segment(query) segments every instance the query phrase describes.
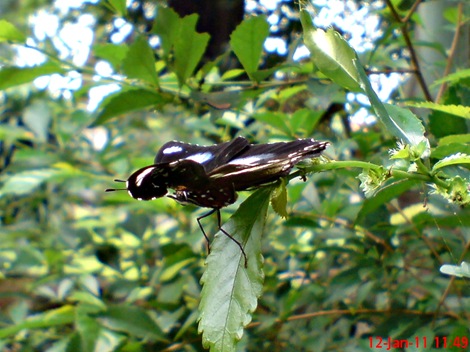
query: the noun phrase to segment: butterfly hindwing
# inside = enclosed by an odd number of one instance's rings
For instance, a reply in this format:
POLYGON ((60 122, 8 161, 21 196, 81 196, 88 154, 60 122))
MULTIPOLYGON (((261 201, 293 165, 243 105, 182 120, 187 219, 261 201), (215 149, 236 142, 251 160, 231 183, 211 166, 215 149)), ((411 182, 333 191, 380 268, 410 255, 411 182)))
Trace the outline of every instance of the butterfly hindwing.
POLYGON ((272 182, 281 177, 287 175, 294 166, 303 159, 320 155, 323 150, 327 147, 328 143, 315 141, 311 139, 292 141, 258 145, 250 145, 250 147, 228 163, 215 169, 208 175, 212 182, 225 183, 229 183, 233 184, 236 191, 244 190, 253 187, 272 182))

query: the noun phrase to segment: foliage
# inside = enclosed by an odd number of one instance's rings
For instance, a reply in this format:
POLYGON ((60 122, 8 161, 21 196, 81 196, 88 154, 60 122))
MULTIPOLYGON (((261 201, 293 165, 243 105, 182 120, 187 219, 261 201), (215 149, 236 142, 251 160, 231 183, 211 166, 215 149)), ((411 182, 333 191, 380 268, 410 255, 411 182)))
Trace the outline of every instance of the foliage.
MULTIPOLYGON (((389 1, 378 12, 382 34, 375 42, 375 49, 358 54, 337 31, 317 29, 311 17, 317 13, 304 4, 298 8, 305 44, 311 53, 310 60, 292 61, 296 40, 290 42, 289 54, 271 65, 262 45, 270 34, 267 14, 250 15, 233 31, 228 44, 240 64, 222 72, 225 55, 207 63, 202 60, 210 35, 196 32, 197 14, 181 18, 172 9, 159 5, 151 27, 146 30, 135 21, 125 42, 109 41, 120 18, 131 22, 132 14, 125 1, 115 0, 83 5, 81 15, 92 13, 94 42, 86 63, 76 64, 73 54, 64 55, 53 35, 40 41, 22 20, 9 15, 0 21, 1 62, 0 83, 2 93, 0 213, 1 217, 0 346, 5 351, 200 351, 268 350, 291 351, 367 351, 381 339, 448 344, 450 350, 466 350, 469 336, 469 282, 439 273, 468 277, 470 174, 468 71, 452 64, 457 46, 443 56, 447 67, 433 85, 426 84, 416 51, 422 46, 441 50, 440 44, 410 40, 420 22, 418 7, 389 1), (195 219, 205 210, 177 204, 169 198, 139 203, 124 192, 104 193, 114 178, 124 178, 138 168, 151 164, 158 147, 172 138, 207 145, 228 140, 242 134, 256 143, 312 137, 332 141, 324 159, 303 162, 295 173, 275 185, 239 194, 240 201, 222 211, 224 228, 243 244, 248 258, 247 268, 238 247, 220 232, 214 236, 209 255, 195 219), (423 94, 408 96, 399 88, 388 103, 381 102, 369 78, 384 71, 415 76, 423 94), (44 54, 42 62, 29 68, 14 61, 20 47, 44 54), (99 87, 108 86, 115 91, 104 98, 95 112, 86 108, 99 87), (377 124, 362 124, 347 118, 365 110, 377 118, 377 124), (59 92, 50 88, 59 76, 79 85, 59 92), (100 75, 96 67, 107 62, 113 73, 100 75), (360 99, 350 99, 351 92, 368 97, 370 104, 359 104, 360 99), (37 88, 48 75, 49 90, 37 88), (432 99, 432 87, 439 89, 432 99)), ((457 37, 469 18, 463 4, 454 3, 444 16, 457 37)), ((73 11, 60 17, 63 28, 78 18, 73 11)), ((215 219, 203 221, 208 233, 216 232, 215 219)))

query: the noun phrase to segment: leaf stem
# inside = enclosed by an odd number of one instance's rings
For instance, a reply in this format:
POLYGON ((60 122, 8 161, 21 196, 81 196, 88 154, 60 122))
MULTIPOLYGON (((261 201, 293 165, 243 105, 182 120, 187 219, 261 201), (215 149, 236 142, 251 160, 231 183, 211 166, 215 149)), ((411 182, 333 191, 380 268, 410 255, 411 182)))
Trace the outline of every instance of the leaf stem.
MULTIPOLYGON (((288 176, 289 180, 296 177, 301 176, 306 172, 317 172, 347 168, 352 168, 371 169, 379 172, 383 172, 383 167, 369 162, 357 161, 332 161, 325 164, 320 164, 305 168, 305 170, 300 170, 288 176)), ((421 173, 422 172, 415 173, 391 168, 389 172, 390 178, 401 179, 413 179, 425 182, 431 182, 439 186, 448 189, 450 185, 436 176, 431 176, 424 166, 425 172, 421 173)), ((418 169, 421 170, 421 169, 418 165, 418 169)))

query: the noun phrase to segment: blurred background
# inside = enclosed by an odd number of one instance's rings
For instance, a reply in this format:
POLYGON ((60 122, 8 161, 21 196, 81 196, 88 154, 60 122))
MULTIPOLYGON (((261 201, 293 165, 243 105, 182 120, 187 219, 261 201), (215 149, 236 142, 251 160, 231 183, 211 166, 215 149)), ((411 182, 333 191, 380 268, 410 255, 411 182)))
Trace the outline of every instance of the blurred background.
MULTIPOLYGON (((207 249, 196 221, 206 210, 180 205, 168 198, 139 203, 125 192, 104 193, 104 189, 116 187, 113 179, 126 179, 134 170, 151 164, 161 145, 172 139, 205 145, 225 142, 241 134, 255 144, 306 138, 331 141, 325 156, 337 160, 361 160, 392 168, 389 151, 398 143, 377 121, 366 97, 330 83, 314 66, 303 43, 298 4, 293 1, 123 1, 3 0, 0 4, 0 182, 0 348, 5 351, 203 351, 197 328, 198 306, 207 249), (254 69, 240 59, 231 36, 236 27, 253 15, 263 19, 252 38, 239 44, 242 52, 253 48, 254 69)), ((401 182, 370 201, 365 197, 357 177, 361 170, 351 168, 324 172, 289 181, 286 219, 269 209, 262 244, 265 278, 264 289, 251 323, 245 331, 238 349, 250 351, 370 351, 378 337, 408 340, 452 341, 454 350, 466 350, 464 338, 470 338, 468 323, 470 304, 468 279, 457 280, 439 273, 439 266, 469 260, 470 216, 468 209, 451 203, 422 182, 401 182)), ((469 67, 469 5, 455 1, 313 1, 310 8, 316 26, 338 30, 357 52, 380 99, 390 102, 425 99, 448 104, 470 105, 468 73, 436 83, 442 77, 469 67)), ((457 152, 469 154, 468 120, 442 112, 417 111, 433 146, 452 145, 431 155, 435 161, 457 152)), ((237 203, 221 211, 225 222, 250 192, 241 192, 237 203)), ((468 179, 468 169, 455 166, 445 172, 468 179)), ((218 231, 213 217, 203 220, 207 234, 218 231)))

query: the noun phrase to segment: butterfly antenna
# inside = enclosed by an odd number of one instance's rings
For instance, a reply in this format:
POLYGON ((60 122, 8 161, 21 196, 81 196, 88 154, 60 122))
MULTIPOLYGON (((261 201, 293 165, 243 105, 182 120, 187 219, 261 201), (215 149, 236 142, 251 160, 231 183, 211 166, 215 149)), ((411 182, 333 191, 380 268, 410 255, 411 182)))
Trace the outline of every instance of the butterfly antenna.
MULTIPOLYGON (((116 191, 127 190, 127 188, 120 188, 122 189, 116 188, 109 188, 111 189, 106 189, 105 192, 111 192, 116 191)), ((116 182, 120 182, 124 183, 127 181, 119 179, 115 179, 114 181, 116 182)))

